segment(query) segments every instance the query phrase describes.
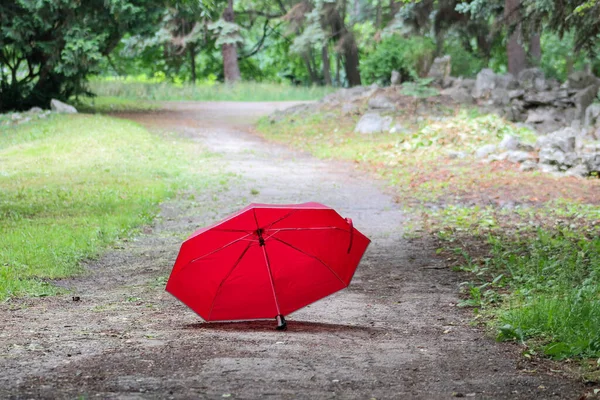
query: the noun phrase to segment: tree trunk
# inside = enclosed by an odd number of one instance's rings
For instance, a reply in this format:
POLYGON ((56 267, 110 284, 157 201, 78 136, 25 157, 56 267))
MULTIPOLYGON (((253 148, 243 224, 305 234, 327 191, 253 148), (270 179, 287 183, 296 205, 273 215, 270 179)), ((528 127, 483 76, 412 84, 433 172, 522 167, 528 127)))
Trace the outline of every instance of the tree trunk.
POLYGON ((316 74, 316 72, 313 68, 309 55, 305 52, 302 56, 302 57, 305 63, 309 76, 311 83, 311 84, 315 84, 318 80, 316 74))
POLYGON ((345 66, 346 76, 350 87, 357 86, 361 86, 361 79, 359 71, 359 57, 358 50, 353 34, 350 32, 346 32, 346 37, 342 40, 344 40, 344 50, 345 66))
MULTIPOLYGON (((353 33, 346 28, 342 14, 343 10, 339 10, 334 4, 327 4, 330 8, 326 11, 329 15, 328 19, 331 26, 332 38, 335 42, 341 42, 342 52, 344 59, 344 66, 349 86, 356 86, 361 85, 361 80, 359 70, 359 55, 357 45, 353 33)), ((344 0, 343 5, 347 4, 344 0)))
POLYGON ((520 5, 520 0, 505 0, 505 16, 510 26, 515 24, 514 29, 507 42, 508 71, 516 77, 522 70, 526 68, 526 52, 522 45, 521 41, 522 37, 521 26, 519 22, 520 17, 520 13, 519 9, 520 5))
POLYGON ((530 56, 530 60, 532 65, 539 66, 541 62, 541 35, 538 33, 534 33, 530 39, 530 46, 529 50, 530 56))
POLYGON ((322 60, 324 83, 327 87, 332 85, 330 60, 328 52, 327 43, 325 43, 322 47, 322 60))
POLYGON ((196 49, 194 44, 190 44, 189 47, 190 64, 191 72, 191 81, 194 85, 196 82, 197 77, 196 72, 196 59, 195 61, 196 53, 196 49))
MULTIPOLYGON (((237 49, 236 44, 222 44, 222 53, 224 69, 225 83, 234 83, 240 80, 240 73, 237 56, 237 49)), ((228 5, 225 9, 222 16, 223 20, 227 22, 234 22, 233 0, 228 0, 228 5)))
POLYGON ((377 2, 376 9, 376 22, 375 26, 377 30, 378 29, 381 27, 382 21, 382 0, 378 0, 377 2))
POLYGON ((343 86, 341 84, 340 72, 341 70, 341 58, 339 54, 336 54, 336 85, 339 87, 343 86))

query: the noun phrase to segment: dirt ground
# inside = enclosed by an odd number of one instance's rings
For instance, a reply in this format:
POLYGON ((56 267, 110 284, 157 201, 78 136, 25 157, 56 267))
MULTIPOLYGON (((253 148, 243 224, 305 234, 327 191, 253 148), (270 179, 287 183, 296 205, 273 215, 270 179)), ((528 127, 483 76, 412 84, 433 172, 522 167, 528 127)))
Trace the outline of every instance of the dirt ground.
POLYGON ((234 174, 227 188, 219 186, 164 204, 155 225, 133 240, 121 243, 98 260, 88 262, 86 275, 58 283, 73 290, 69 295, 36 299, 17 299, 0 305, 0 399, 65 399, 88 398, 115 399, 266 398, 281 399, 447 399, 458 396, 479 399, 578 399, 585 391, 585 386, 551 370, 549 363, 524 362, 516 345, 498 343, 468 323, 471 313, 456 307, 461 277, 448 269, 436 254, 433 244, 424 239, 404 239, 402 226, 407 217, 377 182, 347 164, 321 161, 266 142, 249 132, 252 121, 285 103, 169 103, 164 111, 120 116, 136 120, 157 132, 168 130, 193 139, 189 145, 221 154, 207 168, 234 174), (177 255, 181 239, 199 227, 212 222, 251 202, 291 203, 317 200, 336 209, 373 240, 349 288, 289 316, 287 332, 274 331, 275 321, 208 325, 164 290, 165 279, 177 255))

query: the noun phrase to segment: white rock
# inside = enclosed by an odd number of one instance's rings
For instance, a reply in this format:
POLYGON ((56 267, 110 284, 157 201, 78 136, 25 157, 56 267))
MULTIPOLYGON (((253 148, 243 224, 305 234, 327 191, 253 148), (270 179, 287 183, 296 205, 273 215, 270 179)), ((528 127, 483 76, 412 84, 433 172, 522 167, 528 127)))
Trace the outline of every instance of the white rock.
POLYGON ((77 113, 77 112, 76 108, 68 104, 67 104, 55 99, 52 99, 50 104, 52 111, 56 112, 57 113, 63 113, 72 114, 77 113))

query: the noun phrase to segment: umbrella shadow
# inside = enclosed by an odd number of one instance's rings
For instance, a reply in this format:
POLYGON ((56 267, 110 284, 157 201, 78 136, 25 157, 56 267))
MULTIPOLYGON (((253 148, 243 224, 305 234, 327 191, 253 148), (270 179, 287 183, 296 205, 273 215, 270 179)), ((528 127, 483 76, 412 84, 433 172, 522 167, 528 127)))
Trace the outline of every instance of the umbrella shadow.
MULTIPOLYGON (((287 329, 284 333, 349 333, 353 332, 372 333, 382 332, 382 329, 368 326, 352 325, 336 324, 317 322, 291 320, 287 319, 287 329)), ((222 322, 209 322, 189 324, 185 325, 183 329, 214 331, 229 331, 252 332, 275 332, 276 325, 274 321, 260 320, 256 321, 222 322)))

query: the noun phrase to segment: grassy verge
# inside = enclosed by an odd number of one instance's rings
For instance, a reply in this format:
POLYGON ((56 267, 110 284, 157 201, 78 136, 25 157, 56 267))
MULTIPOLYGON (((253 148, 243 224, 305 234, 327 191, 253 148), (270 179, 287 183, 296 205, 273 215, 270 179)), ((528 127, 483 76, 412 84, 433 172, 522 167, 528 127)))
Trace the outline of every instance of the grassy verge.
POLYGON ((186 100, 203 101, 295 101, 316 100, 331 92, 333 88, 317 87, 302 87, 279 84, 244 82, 232 86, 223 84, 199 84, 195 85, 185 84, 175 84, 164 82, 143 82, 124 80, 98 80, 90 82, 90 90, 97 95, 123 99, 138 99, 152 101, 182 101, 186 100))
POLYGON ((152 135, 136 124, 107 117, 84 115, 53 115, 47 119, 24 125, 0 128, 0 243, 0 300, 25 295, 41 296, 56 293, 57 289, 46 282, 51 279, 68 277, 81 271, 80 260, 95 256, 111 242, 131 234, 136 227, 150 222, 158 209, 158 204, 191 181, 191 150, 185 144, 152 135))
POLYGON ((584 359, 589 379, 600 379, 600 196, 600 179, 559 178, 537 172, 520 172, 517 165, 503 161, 488 163, 476 160, 472 155, 473 150, 484 144, 498 144, 505 134, 520 136, 525 141, 534 141, 534 135, 493 115, 484 115, 475 110, 453 109, 433 103, 425 107, 426 113, 400 112, 392 114, 399 132, 393 134, 363 135, 352 132, 359 116, 344 116, 335 108, 310 116, 289 116, 276 123, 263 119, 257 128, 265 137, 311 152, 319 157, 349 160, 385 179, 396 189, 397 201, 413 214, 420 216, 418 230, 439 239, 439 252, 451 261, 451 266, 469 273, 467 282, 462 285, 464 296, 460 306, 473 307, 479 320, 488 324, 499 340, 515 340, 525 345, 527 356, 541 355, 558 359, 573 358, 584 359))
POLYGON ((143 112, 155 110, 160 108, 159 104, 151 101, 136 99, 124 98, 113 96, 99 96, 91 98, 80 98, 72 102, 79 112, 90 113, 107 113, 130 112, 143 112))

